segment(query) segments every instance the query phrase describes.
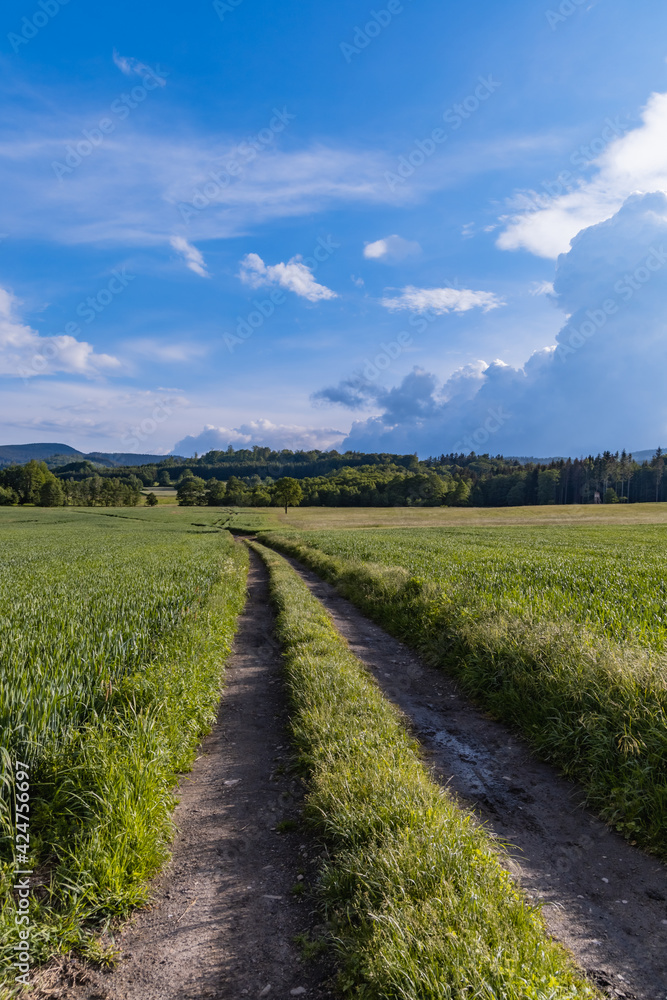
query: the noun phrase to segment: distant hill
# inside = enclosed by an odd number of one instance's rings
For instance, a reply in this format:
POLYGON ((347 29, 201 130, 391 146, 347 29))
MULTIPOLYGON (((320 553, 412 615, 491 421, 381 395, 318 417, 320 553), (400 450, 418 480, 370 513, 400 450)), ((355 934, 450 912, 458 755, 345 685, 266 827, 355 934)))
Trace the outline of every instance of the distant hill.
POLYGON ((77 457, 83 457, 80 452, 65 444, 57 443, 36 443, 32 444, 0 446, 0 461, 4 464, 17 463, 21 464, 33 460, 44 461, 58 455, 66 456, 69 461, 77 457))
MULTIPOLYGON (((87 460, 100 467, 109 468, 138 466, 158 463, 169 457, 188 465, 193 463, 182 456, 126 453, 108 453, 96 452, 85 454, 63 443, 33 443, 29 444, 0 446, 0 468, 14 463, 23 464, 33 459, 46 462, 52 468, 57 468, 75 461, 87 460)), ((523 466, 529 463, 547 465, 561 458, 541 458, 522 456, 505 456, 506 462, 517 461, 523 466)), ((655 453, 655 448, 631 453, 636 462, 650 461, 655 453)))
POLYGON ((158 463, 171 456, 165 455, 122 453, 105 453, 93 452, 82 457, 92 462, 97 462, 111 466, 135 466, 158 463))
POLYGON ((0 446, 0 467, 15 463, 23 464, 33 459, 46 462, 49 466, 54 467, 67 464, 76 460, 87 460, 106 467, 135 466, 160 462, 167 456, 163 455, 120 453, 104 453, 96 452, 88 454, 83 453, 63 443, 35 443, 31 444, 0 446))
MULTIPOLYGON (((515 460, 523 465, 532 464, 538 464, 547 465, 551 463, 562 459, 566 460, 567 456, 554 456, 547 458, 542 458, 531 456, 504 456, 509 461, 515 460)), ((656 448, 647 450, 637 451, 631 453, 634 460, 640 463, 644 461, 651 461, 656 452, 656 448)))
POLYGON ((653 458, 655 454, 657 449, 651 449, 649 450, 645 450, 632 453, 634 460, 638 462, 649 461, 653 458))

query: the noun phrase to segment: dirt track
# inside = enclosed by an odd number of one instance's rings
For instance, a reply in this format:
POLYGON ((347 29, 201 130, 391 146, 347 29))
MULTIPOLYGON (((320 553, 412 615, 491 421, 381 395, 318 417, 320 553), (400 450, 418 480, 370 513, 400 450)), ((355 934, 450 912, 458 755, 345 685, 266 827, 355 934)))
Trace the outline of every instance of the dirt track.
POLYGON ((331 995, 327 985, 333 971, 315 960, 304 961, 294 936, 313 931, 313 905, 308 895, 294 896, 293 887, 307 884, 317 862, 315 846, 301 829, 281 834, 276 828, 283 821, 299 821, 302 792, 299 782, 280 772, 288 756, 287 709, 282 686, 280 652, 272 637, 273 623, 266 569, 252 552, 247 601, 228 666, 226 686, 216 727, 204 743, 191 773, 182 780, 174 820, 178 830, 171 862, 155 884, 152 908, 137 915, 116 941, 122 957, 112 973, 96 973, 76 961, 50 970, 38 996, 95 1000, 225 1000, 249 998, 321 1000, 331 995))
POLYGON ((633 848, 582 807, 582 794, 548 766, 536 760, 521 740, 472 706, 445 674, 425 666, 411 651, 366 618, 334 589, 293 560, 289 560, 327 610, 354 652, 373 673, 386 695, 404 712, 438 780, 447 785, 505 842, 512 844, 513 870, 534 900, 543 902, 545 918, 553 935, 571 950, 581 967, 612 996, 667 1000, 667 869, 656 860, 633 848))
MULTIPOLYGON (((281 772, 288 755, 287 712, 281 680, 281 659, 273 637, 267 573, 252 552, 248 599, 227 672, 227 686, 214 732, 206 739, 192 773, 181 782, 180 801, 174 817, 178 832, 171 864, 156 882, 152 908, 139 914, 117 939, 122 959, 111 974, 95 973, 77 962, 49 971, 37 996, 83 1000, 190 1000, 202 998, 330 998, 332 968, 302 959, 293 937, 316 929, 312 903, 291 893, 301 874, 306 885, 317 863, 317 849, 302 831, 280 834, 275 828, 282 821, 299 818, 301 787, 281 772)), ((353 652, 368 666, 389 698, 402 709, 423 747, 435 778, 453 789, 502 840, 512 844, 513 869, 535 902, 541 901, 551 932, 571 950, 579 963, 610 997, 667 1000, 667 869, 614 834, 581 806, 581 792, 532 756, 522 741, 472 707, 443 673, 426 667, 406 648, 368 620, 330 586, 290 560, 331 615, 353 652)))

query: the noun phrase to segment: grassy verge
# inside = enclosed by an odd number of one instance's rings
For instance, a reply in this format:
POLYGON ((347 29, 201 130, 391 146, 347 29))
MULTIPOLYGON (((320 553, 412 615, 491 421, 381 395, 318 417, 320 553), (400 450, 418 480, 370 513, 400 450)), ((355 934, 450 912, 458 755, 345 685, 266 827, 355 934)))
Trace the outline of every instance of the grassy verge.
POLYGON ((284 559, 262 546, 254 545, 270 569, 272 594, 278 610, 277 634, 283 645, 292 710, 291 726, 300 759, 308 774, 307 815, 328 845, 328 859, 321 874, 320 893, 345 964, 341 983, 348 992, 364 997, 416 1000, 561 1000, 596 996, 573 969, 565 952, 548 938, 539 913, 532 909, 513 883, 488 835, 438 786, 431 781, 398 714, 341 639, 324 610, 284 559))
POLYGON ((457 677, 464 690, 495 715, 524 732, 539 754, 584 786, 590 805, 626 838, 667 857, 667 667, 664 654, 614 642, 564 618, 552 621, 506 613, 501 608, 474 606, 474 594, 466 590, 450 596, 441 585, 411 576, 409 570, 321 552, 316 541, 271 532, 266 542, 294 556, 333 584, 364 612, 435 665, 441 666, 457 677))
MULTIPOLYGON (((222 687, 224 662, 230 650, 238 616, 245 599, 247 553, 221 533, 218 581, 191 605, 180 624, 153 641, 151 658, 138 664, 110 686, 108 698, 95 706, 81 722, 43 748, 30 780, 30 864, 36 870, 32 880, 30 955, 33 968, 54 954, 75 950, 92 959, 104 959, 98 943, 100 932, 148 899, 148 880, 167 860, 172 832, 173 788, 180 773, 190 768, 199 741, 213 723, 222 687)), ((11 968, 17 935, 13 861, 5 861, 0 871, 0 958, 3 968, 0 983, 10 988, 15 974, 11 968)), ((5 764, 11 768, 13 754, 6 754, 5 764)))

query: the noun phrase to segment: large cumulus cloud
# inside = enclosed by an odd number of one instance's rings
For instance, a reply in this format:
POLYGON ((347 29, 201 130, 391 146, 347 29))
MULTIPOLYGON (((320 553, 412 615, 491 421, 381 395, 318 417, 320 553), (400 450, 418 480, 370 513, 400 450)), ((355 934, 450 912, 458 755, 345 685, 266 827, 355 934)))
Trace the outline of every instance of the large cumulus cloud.
MULTIPOLYGON (((417 451, 422 455, 459 450, 502 452, 509 454, 581 454, 606 449, 653 447, 667 437, 667 198, 661 193, 631 196, 611 219, 581 231, 572 242, 571 250, 558 258, 553 297, 568 318, 555 343, 534 354, 520 370, 498 361, 467 366, 441 386, 431 374, 415 370, 394 390, 348 383, 338 388, 339 402, 353 408, 364 404, 382 412, 354 423, 343 446, 360 450, 417 451)), ((337 389, 325 390, 326 397, 334 402, 337 389)))
POLYGON ((275 424, 266 419, 258 419, 234 428, 207 425, 200 434, 186 436, 175 445, 172 454, 190 457, 196 453, 202 454, 210 450, 226 450, 231 444, 236 450, 256 446, 267 446, 274 449, 309 450, 315 449, 324 450, 337 447, 344 436, 343 432, 330 428, 309 428, 297 425, 275 424))

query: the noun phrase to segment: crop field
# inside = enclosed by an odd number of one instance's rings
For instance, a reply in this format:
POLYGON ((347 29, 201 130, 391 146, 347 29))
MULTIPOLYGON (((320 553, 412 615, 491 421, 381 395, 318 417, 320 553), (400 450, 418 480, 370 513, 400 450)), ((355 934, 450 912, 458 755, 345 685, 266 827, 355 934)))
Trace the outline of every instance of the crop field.
MULTIPOLYGON (((290 507, 286 513, 280 508, 226 508, 225 519, 232 525, 253 530, 261 527, 306 530, 316 530, 362 528, 404 528, 494 526, 540 526, 557 525, 566 526, 610 524, 615 525, 667 524, 667 503, 645 503, 647 504, 587 505, 477 508, 461 507, 311 507, 290 507)), ((213 512, 216 508, 197 508, 201 511, 213 512)))
MULTIPOLYGON (((171 787, 179 770, 187 768, 198 739, 211 723, 221 688, 222 670, 244 595, 246 556, 224 531, 154 511, 1 510, 0 515, 0 720, 4 761, 21 760, 29 765, 30 785, 29 863, 40 875, 37 909, 39 956, 85 943, 84 923, 121 915, 143 898, 145 879, 163 862, 170 834, 171 787)), ((0 891, 3 948, 12 945, 14 905, 10 892, 13 852, 10 766, 6 766, 2 805, 2 875, 0 891)))
POLYGON ((273 596, 278 609, 277 632, 285 649, 286 681, 292 705, 291 730, 311 788, 306 810, 329 848, 320 886, 345 966, 344 976, 359 993, 383 997, 420 997, 429 1000, 471 996, 509 1000, 592 1000, 596 991, 575 971, 565 951, 549 939, 539 913, 530 907, 499 863, 498 848, 444 790, 431 782, 398 712, 389 704, 329 621, 318 601, 281 557, 260 546, 254 546, 270 569, 273 596))
MULTIPOLYGON (((306 940, 331 954, 343 993, 442 1000, 472 996, 543 1000, 598 997, 597 985, 551 936, 552 927, 515 878, 504 847, 422 763, 424 746, 370 674, 341 623, 273 549, 292 556, 333 584, 367 616, 417 651, 427 664, 450 673, 473 702, 524 735, 536 752, 584 787, 590 806, 631 844, 667 858, 667 510, 664 505, 563 509, 302 509, 163 506, 148 508, 0 508, 0 760, 0 961, 9 968, 17 939, 17 865, 30 871, 31 961, 35 967, 58 954, 112 966, 126 918, 152 901, 146 948, 159 931, 170 949, 176 918, 196 936, 219 919, 204 908, 198 881, 205 855, 214 854, 230 894, 221 905, 233 913, 238 894, 288 905, 273 864, 262 865, 288 827, 260 795, 249 797, 255 754, 220 769, 222 789, 211 789, 210 770, 191 781, 190 794, 213 796, 214 829, 224 845, 227 805, 253 827, 253 808, 269 839, 255 858, 248 846, 245 861, 254 872, 236 887, 223 850, 204 843, 179 907, 166 903, 162 930, 157 920, 151 880, 180 849, 172 815, 179 776, 192 767, 199 744, 214 723, 239 614, 245 608, 234 657, 251 664, 269 648, 279 661, 267 685, 253 689, 232 661, 228 675, 229 706, 239 727, 256 713, 258 692, 291 747, 283 768, 305 789, 294 831, 296 878, 308 877, 300 842, 316 839, 311 882, 292 889, 325 936, 306 940), (255 535, 251 582, 246 593, 249 549, 231 534, 255 535), (266 632, 256 633, 258 604, 268 605, 274 601, 266 632), (29 785, 29 818, 19 815, 19 782, 29 785), (257 554, 270 572, 261 592, 257 554), (267 889, 250 888, 269 869, 267 889), (19 848, 17 830, 30 835, 19 848)), ((198 959, 218 967, 237 940, 235 933, 204 945, 198 959)), ((235 953, 239 968, 251 967, 265 947, 251 936, 246 951, 235 953)), ((410 669, 385 652, 381 671, 388 678, 410 669)), ((422 680, 425 702, 442 675, 434 671, 422 680)), ((264 750, 270 763, 284 746, 264 750)))
POLYGON ((269 531, 260 536, 266 543, 294 555, 332 582, 380 624, 455 675, 466 691, 501 718, 522 729, 542 755, 585 784, 591 804, 627 838, 667 854, 667 527, 655 525, 574 524, 567 525, 425 528, 310 531, 269 531))

